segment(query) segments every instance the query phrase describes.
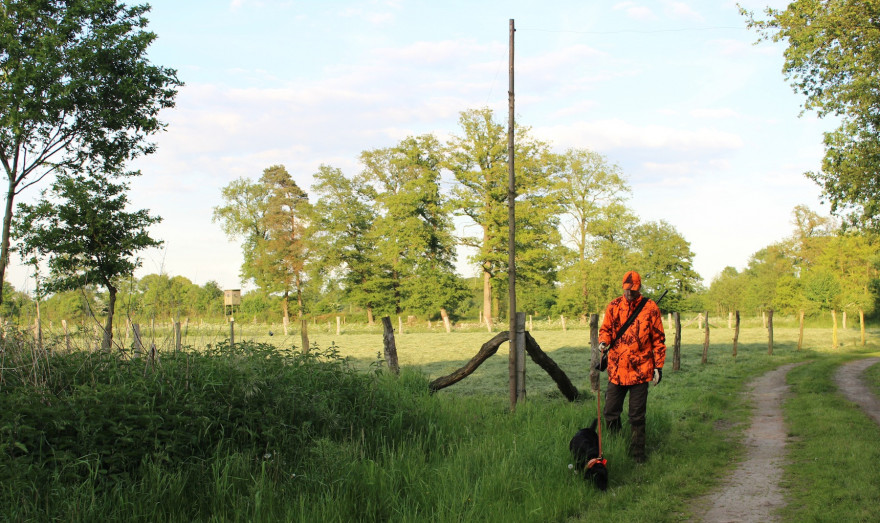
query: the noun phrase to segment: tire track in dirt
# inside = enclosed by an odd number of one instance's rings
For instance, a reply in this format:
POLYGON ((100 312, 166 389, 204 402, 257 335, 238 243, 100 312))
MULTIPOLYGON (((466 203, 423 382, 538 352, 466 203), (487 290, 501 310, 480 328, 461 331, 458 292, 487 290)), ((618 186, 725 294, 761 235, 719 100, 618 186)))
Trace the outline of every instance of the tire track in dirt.
POLYGON ((840 366, 836 372, 834 378, 839 389, 847 399, 857 404, 870 417, 880 425, 880 400, 861 378, 862 373, 871 366, 880 362, 880 358, 868 358, 850 362, 840 366))
POLYGON ((782 466, 786 455, 787 433, 784 422, 782 404, 788 389, 785 378, 790 369, 803 363, 784 365, 759 377, 748 386, 750 400, 754 402, 755 410, 749 427, 746 431, 744 444, 746 448, 745 459, 725 481, 719 490, 697 500, 695 506, 702 507, 692 521, 721 522, 762 522, 777 521, 776 511, 785 505, 783 494, 779 485, 783 472, 782 466))

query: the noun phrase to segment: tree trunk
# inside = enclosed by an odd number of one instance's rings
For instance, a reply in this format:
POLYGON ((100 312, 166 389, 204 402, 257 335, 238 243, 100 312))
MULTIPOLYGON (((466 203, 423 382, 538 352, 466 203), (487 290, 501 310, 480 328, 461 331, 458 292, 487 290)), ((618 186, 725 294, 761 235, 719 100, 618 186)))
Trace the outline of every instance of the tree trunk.
POLYGON ((3 286, 5 283, 5 271, 9 261, 10 233, 13 210, 13 204, 15 193, 15 186, 13 179, 9 179, 8 189, 6 197, 6 204, 3 222, 2 237, 2 243, 0 243, 0 304, 2 304, 3 286))
POLYGON ((282 298, 282 302, 283 320, 285 323, 289 323, 289 293, 286 289, 282 298))
POLYGON ((492 329, 492 304, 491 281, 491 276, 488 271, 484 271, 483 276, 483 317, 488 329, 490 333, 492 329))
POLYGON ((448 313, 445 308, 440 308, 440 312, 441 316, 445 329, 447 333, 451 333, 451 322, 448 313))
POLYGON ((803 340, 804 326, 804 311, 800 309, 799 314, 799 335, 798 339, 797 350, 800 351, 802 347, 803 340))
POLYGON ((113 325, 112 323, 114 315, 117 290, 113 285, 107 285, 109 297, 108 306, 108 313, 105 324, 102 342, 102 350, 110 350, 112 343, 112 331, 113 325))
POLYGON ((374 321, 374 317, 373 310, 371 306, 366 307, 367 315, 368 325, 372 326, 375 322, 374 321))

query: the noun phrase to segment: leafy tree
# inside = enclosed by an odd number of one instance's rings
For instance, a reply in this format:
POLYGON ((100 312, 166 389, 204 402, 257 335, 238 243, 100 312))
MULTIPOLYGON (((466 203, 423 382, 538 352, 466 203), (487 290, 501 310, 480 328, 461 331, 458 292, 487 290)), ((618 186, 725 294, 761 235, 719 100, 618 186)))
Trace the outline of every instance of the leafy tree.
POLYGON ((746 284, 746 274, 738 272, 734 267, 729 266, 724 268, 720 274, 713 278, 707 293, 707 303, 711 305, 719 314, 743 310, 744 304, 744 296, 746 284))
POLYGON ((877 182, 877 173, 880 168, 880 79, 876 72, 880 67, 880 4, 874 1, 854 0, 795 0, 782 10, 766 8, 767 20, 756 20, 754 14, 740 9, 748 18, 749 26, 758 30, 764 39, 788 42, 783 73, 794 89, 806 96, 805 109, 816 111, 820 117, 835 116, 841 121, 840 127, 824 135, 825 151, 821 171, 806 174, 822 187, 824 196, 830 201, 832 213, 846 217, 848 223, 873 229, 880 229, 880 186, 877 182))
POLYGON ((693 260, 694 254, 691 250, 689 242, 670 224, 662 220, 658 222, 649 222, 638 227, 635 235, 638 252, 633 265, 640 271, 644 284, 644 293, 657 297, 665 290, 669 291, 662 305, 665 310, 682 311, 681 303, 684 298, 698 289, 700 282, 700 277, 693 268, 693 260))
POLYGON ((263 221, 266 232, 266 239, 257 245, 257 252, 254 261, 262 280, 257 280, 258 285, 265 289, 282 293, 282 312, 285 319, 289 319, 289 296, 292 291, 296 295, 299 317, 303 316, 304 308, 302 295, 305 282, 305 267, 308 254, 306 236, 311 210, 307 194, 298 186, 284 167, 277 165, 265 169, 259 181, 267 188, 268 194, 263 221))
POLYGON ((146 231, 149 226, 159 222, 161 218, 150 216, 147 210, 127 212, 126 183, 114 183, 94 177, 59 175, 48 193, 44 192, 43 199, 36 205, 19 204, 19 219, 16 223, 14 233, 22 251, 46 257, 50 275, 45 282, 45 289, 49 292, 72 290, 91 284, 99 285, 107 289, 109 295, 102 347, 109 350, 112 342, 112 323, 115 310, 118 279, 132 273, 141 263, 133 257, 138 250, 161 245, 161 241, 153 240, 146 231))
POLYGON ((284 317, 288 317, 288 301, 290 292, 296 292, 299 314, 303 311, 302 291, 305 277, 307 253, 306 231, 308 227, 311 211, 306 193, 298 187, 284 166, 277 165, 265 168, 260 179, 255 182, 242 178, 232 182, 221 190, 225 204, 214 208, 214 222, 219 221, 229 237, 242 239, 244 259, 241 271, 243 279, 253 280, 263 292, 282 292, 281 306, 284 317))
POLYGON ((452 220, 448 212, 448 205, 440 190, 440 166, 443 159, 439 142, 431 135, 404 138, 396 147, 363 152, 360 158, 365 167, 362 176, 364 182, 373 184, 377 218, 371 231, 371 236, 379 247, 382 265, 389 269, 397 313, 404 308, 420 314, 442 312, 453 309, 468 295, 465 287, 454 271, 455 245, 452 220))
MULTIPOLYGON (((459 121, 462 133, 448 142, 445 166, 452 171, 457 183, 453 191, 453 203, 457 212, 471 219, 480 229, 479 235, 461 238, 462 243, 477 250, 472 259, 481 269, 483 280, 483 309, 487 319, 492 321, 493 309, 498 310, 497 294, 507 285, 508 246, 508 213, 507 202, 508 180, 508 146, 505 128, 494 121, 492 110, 485 109, 462 111, 459 121)), ((528 128, 517 127, 515 139, 517 212, 516 234, 517 280, 542 285, 552 285, 562 261, 561 238, 558 229, 558 196, 555 192, 554 178, 556 165, 546 144, 530 137, 528 128)))
POLYGON ((8 263, 14 198, 22 191, 50 174, 66 172, 122 173, 122 164, 136 156, 153 152, 154 147, 146 138, 164 128, 157 116, 161 109, 173 106, 179 82, 174 70, 151 64, 146 51, 157 35, 145 30, 148 7, 144 5, 129 6, 112 0, 0 0, 0 160, 7 178, 6 203, 0 246, 0 283, 8 263))
POLYGON ((575 246, 578 262, 586 261, 589 251, 590 241, 600 230, 596 225, 608 221, 615 207, 623 204, 631 192, 619 165, 609 163, 606 157, 596 152, 585 149, 569 149, 559 157, 560 166, 558 181, 558 188, 563 212, 568 218, 562 222, 562 227, 568 238, 575 246))
POLYGON ((383 271, 379 262, 380 257, 378 247, 369 236, 379 212, 371 206, 372 190, 362 176, 350 180, 338 169, 323 164, 314 176, 315 182, 310 189, 317 196, 310 234, 310 248, 315 257, 314 271, 318 273, 313 278, 323 277, 331 287, 324 286, 324 292, 331 289, 334 282, 338 281, 348 299, 367 310, 368 323, 373 324, 375 310, 394 303, 391 281, 383 271))
POLYGON ((256 260, 259 255, 259 250, 268 238, 268 232, 265 221, 265 216, 268 209, 269 189, 265 184, 245 178, 238 178, 220 190, 224 205, 214 207, 212 220, 220 223, 227 236, 232 239, 242 239, 244 260, 241 269, 241 275, 243 279, 261 279, 256 260))

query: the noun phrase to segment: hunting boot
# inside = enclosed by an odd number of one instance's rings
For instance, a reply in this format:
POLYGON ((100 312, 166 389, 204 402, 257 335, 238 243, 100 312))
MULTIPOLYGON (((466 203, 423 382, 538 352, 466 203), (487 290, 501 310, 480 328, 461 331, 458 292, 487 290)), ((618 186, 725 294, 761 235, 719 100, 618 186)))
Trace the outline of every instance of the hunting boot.
POLYGON ((631 422, 631 428, 632 432, 629 450, 630 456, 638 463, 644 463, 646 459, 645 447, 646 443, 646 427, 644 421, 631 422))

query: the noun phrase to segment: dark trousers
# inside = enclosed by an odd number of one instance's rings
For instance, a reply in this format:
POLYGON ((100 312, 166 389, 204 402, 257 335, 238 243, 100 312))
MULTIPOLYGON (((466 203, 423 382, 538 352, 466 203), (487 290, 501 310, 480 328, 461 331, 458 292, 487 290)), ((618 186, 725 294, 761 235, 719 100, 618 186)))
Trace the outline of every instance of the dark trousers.
POLYGON ((614 384, 609 382, 605 398, 604 414, 606 425, 611 432, 617 432, 621 427, 620 418, 625 397, 629 392, 629 402, 628 417, 632 432, 629 452, 633 457, 644 459, 645 455, 645 439, 646 411, 649 383, 627 386, 614 384))

